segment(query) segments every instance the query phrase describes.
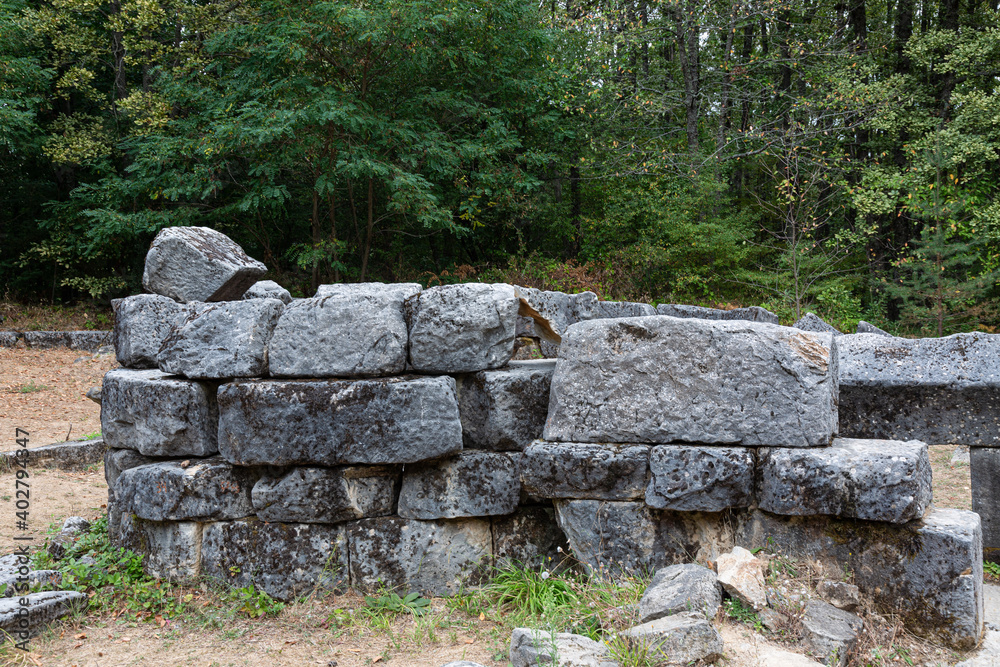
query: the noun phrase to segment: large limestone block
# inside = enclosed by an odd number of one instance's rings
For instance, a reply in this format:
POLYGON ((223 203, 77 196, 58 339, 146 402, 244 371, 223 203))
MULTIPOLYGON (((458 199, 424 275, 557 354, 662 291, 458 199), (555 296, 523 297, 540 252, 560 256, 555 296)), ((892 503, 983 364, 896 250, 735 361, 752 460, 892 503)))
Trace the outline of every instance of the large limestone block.
POLYGON ((279 320, 269 347, 269 366, 271 375, 291 377, 374 377, 401 373, 406 369, 407 329, 403 311, 404 293, 387 289, 382 291, 337 292, 327 296, 298 300, 286 307, 279 320))
POLYGON ((972 510, 981 516, 984 552, 985 559, 992 562, 1000 562, 1000 449, 972 447, 970 451, 970 465, 972 510))
POLYGON ((103 437, 109 447, 134 449, 146 456, 209 456, 217 452, 217 432, 218 416, 215 387, 210 384, 170 377, 159 370, 125 370, 118 369, 107 372, 103 378, 101 420, 103 437))
POLYGON ((561 565, 565 559, 568 546, 565 535, 556 520, 554 508, 550 506, 532 506, 519 508, 511 515, 491 518, 491 526, 494 557, 499 567, 512 564, 518 567, 537 568, 541 566, 555 568, 561 565))
POLYGON ((262 477, 252 488, 252 501, 258 517, 263 520, 299 523, 336 523, 368 517, 385 516, 393 513, 398 492, 401 471, 398 467, 350 466, 334 468, 296 467, 281 475, 262 477))
POLYGON ((346 533, 343 526, 266 522, 252 519, 211 523, 205 526, 202 550, 202 574, 239 587, 253 585, 275 599, 290 600, 310 593, 314 590, 342 590, 347 587, 349 572, 346 533))
POLYGON ((75 591, 46 591, 33 593, 20 597, 0 597, 0 630, 8 634, 15 643, 24 642, 42 632, 48 624, 75 611, 85 611, 88 601, 86 594, 75 591))
POLYGON ((140 294, 112 301, 115 317, 115 322, 112 339, 118 363, 127 368, 157 368, 157 355, 162 344, 174 326, 181 324, 191 314, 202 307, 200 304, 182 304, 170 298, 154 294, 140 294))
POLYGON ((688 664, 701 660, 708 662, 721 657, 723 649, 723 640, 720 634, 704 616, 687 612, 665 617, 629 628, 622 633, 624 637, 647 648, 651 654, 673 664, 688 664))
POLYGON ((266 266, 248 256, 241 247, 224 234, 206 227, 173 227, 160 230, 152 243, 146 257, 143 278, 143 287, 150 292, 163 295, 184 303, 195 301, 222 301, 239 299, 260 278, 266 273, 266 266))
POLYGON ((840 412, 841 436, 903 440, 916 439, 931 444, 961 444, 978 447, 1000 446, 1000 335, 979 333, 957 334, 942 338, 906 339, 869 333, 843 336, 838 339, 841 394, 840 412))
POLYGON ((521 479, 527 492, 535 497, 616 500, 631 500, 643 497, 648 478, 650 447, 642 445, 624 445, 577 443, 554 443, 538 441, 531 444, 525 451, 521 466, 521 479))
POLYGON ((274 298, 280 300, 287 305, 292 301, 292 297, 289 291, 274 281, 268 280, 263 281, 258 281, 245 292, 242 299, 274 298))
POLYGON ((129 549, 143 556, 143 569, 149 576, 172 580, 187 580, 199 576, 201 568, 202 531, 204 524, 197 522, 158 522, 144 520, 127 513, 122 513, 118 536, 112 536, 112 543, 122 548, 129 549))
POLYGON ((505 368, 457 376, 458 395, 465 448, 504 451, 523 450, 530 442, 541 437, 548 410, 550 384, 556 361, 546 360, 513 361, 505 368))
POLYGON ((368 282, 364 283, 340 283, 319 285, 315 297, 323 297, 339 295, 352 295, 384 294, 391 293, 404 300, 421 292, 423 287, 417 283, 391 283, 368 282))
POLYGON ((155 521, 221 520, 242 518, 255 513, 250 494, 259 474, 250 469, 234 467, 218 457, 214 458, 159 462, 130 468, 119 474, 114 491, 121 504, 121 510, 143 519, 155 521))
POLYGON ((753 452, 749 448, 735 447, 717 447, 690 445, 660 445, 651 448, 649 459, 651 476, 645 495, 646 503, 654 508, 684 511, 721 511, 725 509, 751 506, 753 502, 755 459, 753 452))
POLYGON ((387 464, 412 463, 456 453, 462 449, 461 427, 453 377, 406 377, 349 381, 264 380, 231 382, 219 388, 219 441, 221 455, 236 465, 296 465, 387 464))
POLYGON ((534 667, 544 665, 553 665, 557 667, 617 667, 617 663, 611 659, 607 645, 584 636, 570 633, 552 633, 531 628, 515 628, 512 633, 509 656, 512 667, 534 667))
POLYGON ((758 499, 760 508, 773 513, 796 515, 823 514, 894 523, 903 523, 923 516, 932 501, 931 468, 926 444, 917 441, 903 442, 880 440, 835 439, 830 448, 804 450, 800 449, 770 448, 760 451, 760 485, 758 499))
POLYGON ((107 449, 104 456, 104 468, 106 483, 112 495, 118 478, 123 471, 136 467, 159 462, 160 459, 145 456, 132 449, 107 449))
POLYGON ((157 359, 160 369, 166 372, 198 379, 223 379, 266 375, 268 367, 268 345, 284 306, 281 300, 266 298, 212 304, 201 309, 183 323, 173 328, 161 346, 157 359))
POLYGON ((400 517, 423 520, 489 516, 510 514, 517 508, 521 489, 517 458, 503 453, 486 452, 470 450, 449 457, 407 465, 403 477, 399 498, 398 513, 400 517))
POLYGON ((656 307, 656 314, 682 318, 695 318, 713 320, 743 320, 779 325, 779 319, 777 315, 766 309, 757 306, 727 310, 688 305, 668 304, 661 304, 656 307))
POLYGON ((727 443, 749 446, 828 446, 837 429, 837 343, 831 335, 807 333, 789 328, 750 322, 700 320, 656 316, 613 320, 595 320, 572 325, 565 334, 551 388, 549 414, 544 433, 545 440, 578 442, 727 443))
POLYGON ((492 542, 489 520, 463 519, 447 521, 421 521, 390 517, 365 519, 347 524, 350 550, 351 586, 360 590, 373 591, 383 585, 405 592, 416 591, 429 596, 449 596, 459 592, 462 588, 479 582, 492 555, 492 542))
POLYGON ((639 623, 645 623, 682 612, 694 612, 703 614, 706 618, 714 618, 722 601, 720 588, 715 572, 701 565, 689 563, 669 566, 658 570, 643 595, 638 605, 639 623))
POLYGON ((512 286, 505 284, 464 283, 430 288, 407 301, 409 333, 409 358, 414 370, 425 372, 460 373, 493 369, 506 365, 512 357, 519 304, 512 286))

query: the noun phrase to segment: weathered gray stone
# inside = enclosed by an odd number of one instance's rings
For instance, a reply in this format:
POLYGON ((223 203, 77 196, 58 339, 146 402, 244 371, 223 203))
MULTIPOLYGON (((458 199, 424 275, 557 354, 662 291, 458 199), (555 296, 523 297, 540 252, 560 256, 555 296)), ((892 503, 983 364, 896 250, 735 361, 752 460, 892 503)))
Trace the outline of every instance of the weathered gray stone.
POLYGON ((554 633, 528 628, 515 628, 512 633, 509 656, 512 667, 532 667, 540 665, 553 665, 559 667, 617 667, 617 663, 613 662, 609 656, 609 650, 607 646, 584 636, 568 633, 554 633))
POLYGON ((660 445, 651 448, 649 461, 651 476, 645 495, 646 503, 654 508, 684 511, 720 511, 730 508, 747 507, 753 503, 754 471, 755 456, 750 449, 738 447, 717 447, 690 445, 660 445))
POLYGON ((722 655, 723 647, 722 637, 705 617, 699 614, 680 613, 641 624, 625 630, 622 635, 647 647, 655 654, 671 663, 687 664, 698 660, 713 661, 722 655))
POLYGON ((838 339, 841 383, 845 385, 877 387, 886 386, 947 386, 957 389, 1000 385, 1000 334, 977 333, 957 334, 942 338, 909 339, 868 334, 852 335, 838 339))
POLYGON ((352 587, 365 591, 372 591, 382 585, 406 592, 416 591, 429 596, 451 596, 466 586, 480 582, 492 553, 490 521, 480 519, 465 519, 445 521, 421 521, 390 517, 361 520, 347 524, 352 587))
POLYGON ((862 334, 867 333, 893 337, 893 335, 870 323, 862 320, 857 323, 855 334, 862 334))
POLYGON ((828 446, 837 428, 837 351, 834 336, 751 322, 700 320, 655 316, 614 320, 598 320, 574 324, 566 332, 551 387, 549 413, 543 437, 547 440, 586 442, 635 442, 672 443, 676 441, 741 444, 745 446, 828 446))
POLYGON ((152 294, 140 294, 112 301, 115 317, 115 323, 113 331, 113 341, 117 362, 127 368, 156 368, 158 355, 160 348, 174 326, 182 324, 188 316, 203 308, 203 304, 182 304, 168 297, 152 294))
POLYGON ((409 333, 409 360, 415 370, 425 372, 473 372, 497 368, 506 365, 512 357, 519 303, 511 285, 502 284, 465 283, 428 288, 406 302, 409 333))
POLYGON ((421 292, 423 287, 418 283, 390 283, 369 282, 365 283, 340 283, 319 285, 315 297, 323 297, 339 295, 356 296, 376 294, 392 294, 404 300, 421 292))
POLYGON ((457 388, 465 448, 498 451, 523 450, 532 441, 541 437, 547 415, 551 379, 556 363, 550 360, 513 361, 505 368, 457 376, 457 388))
POLYGON ((272 298, 280 300, 287 305, 292 301, 292 297, 289 291, 274 281, 268 280, 255 282, 243 295, 242 299, 272 298))
POLYGON ((335 523, 368 517, 386 516, 393 513, 398 493, 401 470, 397 467, 352 467, 333 468, 297 467, 278 476, 264 476, 254 486, 252 492, 253 505, 259 518, 265 521, 276 521, 298 523, 335 523))
POLYGON ((129 549, 143 556, 143 569, 149 576, 172 580, 187 580, 197 576, 201 571, 202 530, 204 524, 196 522, 160 522, 148 521, 124 512, 121 514, 119 534, 112 542, 123 548, 129 549))
POLYGON ((319 465, 412 463, 456 453, 462 449, 461 427, 453 377, 406 377, 349 381, 326 380, 318 381, 238 381, 222 385, 219 390, 220 451, 227 460, 238 465, 319 465))
POLYGON ((4 452, 0 457, 9 464, 24 461, 26 466, 37 467, 51 467, 67 470, 81 470, 92 464, 100 462, 108 448, 102 437, 92 440, 63 442, 25 450, 21 449, 4 452))
POLYGON ((221 580, 238 587, 253 585, 275 599, 289 600, 316 590, 342 590, 347 587, 349 566, 345 527, 314 524, 270 523, 252 519, 212 523, 205 526, 202 550, 202 573, 206 576, 221 580))
POLYGON ((40 349, 50 349, 62 347, 72 349, 92 352, 109 343, 112 338, 112 332, 101 330, 83 330, 79 331, 27 331, 22 334, 26 347, 40 349))
POLYGON ((766 592, 764 586, 763 562, 757 559, 750 551, 739 546, 735 546, 731 552, 720 555, 717 562, 718 581, 729 595, 758 610, 762 609, 767 606, 766 592))
POLYGON ((63 534, 78 534, 88 531, 91 525, 89 521, 82 517, 78 516, 72 516, 65 519, 62 527, 60 531, 63 534))
POLYGON ((992 448, 971 447, 969 451, 970 459, 971 494, 972 508, 981 518, 982 525, 984 557, 991 562, 1000 562, 1000 449, 992 448))
POLYGON ((104 454, 104 467, 105 477, 109 491, 113 496, 118 478, 123 471, 136 467, 158 462, 162 459, 145 456, 132 449, 109 449, 104 454))
POLYGON ((669 566, 658 570, 646 590, 638 605, 638 610, 640 623, 645 623, 682 612, 693 612, 700 613, 709 618, 713 618, 721 604, 721 590, 715 573, 704 566, 689 563, 669 566))
POLYGON ((101 401, 101 387, 92 387, 85 392, 85 397, 94 402, 100 405, 101 401))
POLYGON ((856 643, 863 624, 862 619, 848 612, 841 610, 826 602, 818 600, 809 600, 805 604, 801 620, 803 632, 803 644, 826 664, 843 666, 847 664, 848 655, 856 643))
POLYGON ((154 239, 146 256, 143 278, 143 287, 150 292, 163 295, 185 303, 195 301, 223 301, 240 299, 246 291, 266 273, 266 265, 249 257, 240 246, 222 233, 206 227, 169 227, 161 230, 154 239))
POLYGON ((499 567, 510 565, 535 569, 541 566, 557 568, 564 562, 568 548, 566 537, 556 520, 554 508, 550 506, 536 506, 532 507, 519 507, 515 513, 500 517, 493 517, 491 524, 494 557, 499 567))
POLYGON ((860 599, 860 592, 857 586, 846 582, 841 581, 823 580, 816 587, 817 592, 825 601, 842 610, 852 612, 857 609, 860 599))
POLYGON ((15 347, 23 338, 23 333, 16 331, 0 331, 0 347, 15 347))
POLYGON ((398 512, 400 517, 421 520, 492 516, 510 514, 517 508, 521 489, 517 459, 507 454, 469 450, 449 457, 407 465, 404 473, 399 497, 398 512))
POLYGON ((586 499, 629 500, 643 497, 648 478, 649 447, 642 445, 621 445, 578 443, 554 443, 538 441, 531 444, 525 451, 521 467, 521 479, 527 492, 537 497, 586 499))
POLYGON ((387 289, 381 292, 335 293, 329 296, 297 300, 284 309, 270 342, 269 353, 270 373, 275 376, 302 377, 350 377, 381 376, 402 373, 406 367, 407 343, 407 328, 403 313, 403 293, 387 289))
POLYGON ((214 385, 171 377, 158 370, 111 370, 103 378, 101 420, 103 438, 109 447, 134 449, 147 456, 208 456, 217 452, 217 432, 218 414, 214 385))
POLYGON ((88 598, 86 594, 74 591, 49 591, 27 594, 27 604, 22 606, 20 597, 5 597, 0 600, 0 630, 6 632, 17 642, 22 642, 37 635, 50 623, 77 610, 82 610, 86 608, 88 598))
POLYGON ((713 320, 743 320, 779 325, 779 319, 777 315, 761 307, 757 306, 727 310, 688 305, 666 304, 661 304, 656 307, 656 314, 682 318, 693 318, 713 320))
POLYGON ((241 518, 255 514, 251 498, 251 490, 259 475, 255 470, 234 467, 217 456, 209 459, 158 462, 131 468, 120 473, 115 486, 115 495, 121 504, 122 511, 133 514, 139 518, 153 521, 222 520, 241 518))
POLYGON ((811 312, 804 315, 791 326, 801 330, 820 333, 831 333, 837 336, 842 335, 840 331, 811 312))
POLYGON ((903 523, 923 516, 932 502, 931 468, 926 444, 916 441, 904 442, 876 440, 836 439, 830 448, 804 450, 800 449, 770 448, 760 451, 760 484, 758 498, 760 508, 769 512, 795 515, 824 514, 870 520, 903 523))
POLYGON ((268 366, 268 345, 284 305, 279 299, 253 299, 242 301, 230 301, 206 306, 171 330, 161 346, 157 358, 160 370, 196 379, 221 379, 267 375, 268 366))
POLYGON ((22 595, 42 588, 57 589, 62 585, 62 572, 55 570, 30 570, 24 575, 17 573, 6 575, 0 575, 0 597, 8 598, 22 595))

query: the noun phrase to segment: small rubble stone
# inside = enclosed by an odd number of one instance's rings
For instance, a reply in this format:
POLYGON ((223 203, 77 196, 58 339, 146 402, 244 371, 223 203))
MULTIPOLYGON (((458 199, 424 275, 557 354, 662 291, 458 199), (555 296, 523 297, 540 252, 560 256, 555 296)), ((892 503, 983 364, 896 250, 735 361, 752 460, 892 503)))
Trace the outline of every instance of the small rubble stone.
POLYGON ((117 370, 108 371, 103 380, 101 420, 103 438, 109 447, 134 449, 147 456, 208 456, 218 452, 217 435, 218 413, 214 385, 171 377, 158 370, 117 370))
MULTIPOLYGON (((788 626, 790 620, 789 616, 770 607, 766 607, 757 611, 758 618, 763 626, 773 633, 777 633, 788 626)), ((768 603, 773 604, 773 602, 768 603)))
POLYGON ((821 667, 822 663, 817 662, 803 655, 778 649, 766 649, 759 653, 758 663, 759 667, 821 667))
POLYGON ((859 617, 837 608, 826 602, 818 600, 810 600, 806 602, 801 620, 803 632, 803 644, 826 664, 844 667, 847 663, 848 655, 856 643, 858 635, 863 626, 863 622, 859 617))
POLYGON ((728 508, 746 507, 753 504, 754 490, 754 455, 750 449, 738 447, 719 447, 688 445, 660 445, 651 448, 649 459, 651 477, 645 493, 646 503, 652 507, 682 511, 721 511, 728 508))
POLYGON ((537 497, 586 499, 629 500, 643 498, 648 477, 649 446, 640 445, 616 445, 581 443, 556 443, 536 441, 526 449, 521 467, 521 478, 527 492, 537 497))
POLYGON ((434 287, 423 291, 406 302, 409 333, 409 360, 415 370, 425 372, 460 373, 494 369, 506 365, 512 358, 519 304, 512 286, 504 284, 466 283, 434 287))
POLYGON ((259 475, 254 470, 234 467, 218 457, 194 461, 186 467, 180 461, 166 461, 133 467, 120 473, 115 486, 115 496, 121 503, 121 510, 142 519, 153 521, 224 520, 241 518, 255 514, 251 498, 251 490, 259 475))
POLYGON ((822 580, 817 586, 817 592, 825 601, 842 610, 852 612, 856 610, 859 604, 860 598, 860 593, 858 587, 847 582, 827 580, 822 580))
POLYGON ((115 323, 113 331, 113 342, 118 363, 127 368, 157 368, 157 357, 163 342, 175 326, 182 324, 188 316, 203 308, 203 304, 182 304, 170 298, 154 294, 140 294, 112 301, 115 317, 115 323))
POLYGON ((223 379, 266 375, 268 368, 268 344, 285 304, 277 299, 254 299, 243 301, 231 301, 207 306, 181 324, 174 327, 164 340, 157 357, 160 370, 194 379, 223 379))
POLYGON ((763 573, 763 563, 759 560, 749 551, 737 545, 730 553, 720 555, 717 561, 718 580, 727 593, 758 610, 764 608, 767 604, 763 573))
POLYGON ((83 517, 77 516, 72 516, 65 519, 60 532, 67 535, 73 535, 83 533, 90 529, 91 523, 83 517))
POLYGON ((458 398, 463 430, 465 448, 498 451, 524 450, 532 441, 541 437, 547 415, 551 379, 556 363, 550 359, 527 361, 511 361, 505 368, 457 376, 458 398))
POLYGON ((243 299, 273 298, 280 300, 287 305, 292 301, 292 297, 289 291, 274 281, 268 280, 255 282, 243 295, 243 299))
POLYGON ((843 334, 834 327, 823 320, 813 313, 809 312, 804 315, 792 325, 792 328, 813 332, 822 333, 831 333, 838 337, 843 334))
POLYGON ((154 239, 146 256, 143 278, 143 287, 150 292, 163 295, 184 303, 195 301, 223 301, 240 299, 246 291, 266 273, 266 265, 249 257, 238 244, 224 234, 206 227, 170 227, 161 230, 154 239))
POLYGON ((40 633, 46 625, 77 610, 86 608, 88 598, 86 594, 75 591, 47 591, 27 594, 27 604, 22 606, 20 597, 8 597, 0 598, 0 629, 8 634, 18 642, 22 642, 40 633), (23 612, 24 608, 28 610, 27 617, 23 612))
POLYGON ((542 506, 526 507, 521 506, 512 514, 492 518, 491 526, 494 557, 499 568, 511 564, 521 567, 536 568, 542 566, 552 569, 560 567, 568 554, 568 544, 566 538, 556 519, 554 508, 542 506))
POLYGON ((119 533, 112 541, 122 548, 129 549, 143 556, 143 570, 151 577, 173 580, 189 580, 199 575, 201 567, 202 535, 203 524, 196 522, 162 522, 148 521, 124 512, 121 515, 119 533))
POLYGON ((779 319, 777 315, 766 309, 757 306, 728 310, 709 308, 689 305, 661 304, 656 307, 656 314, 682 318, 693 318, 715 320, 743 320, 779 325, 779 319))
POLYGON ((644 623, 682 612, 698 612, 709 618, 713 618, 721 604, 721 593, 716 574, 707 568, 696 564, 680 564, 659 569, 656 573, 640 601, 638 607, 640 623, 644 623))
POLYGON ((668 662, 686 664, 700 660, 711 662, 722 656, 723 642, 721 635, 703 615, 683 612, 678 614, 664 617, 632 627, 621 633, 626 637, 649 648, 650 650, 663 656, 668 662))
POLYGON ((469 450, 449 457, 407 465, 403 477, 399 498, 398 515, 403 518, 424 520, 490 516, 511 514, 517 507, 521 489, 517 459, 507 454, 469 450))
POLYGON ((352 467, 333 468, 297 467, 280 476, 264 476, 254 486, 252 492, 253 505, 259 518, 265 521, 277 521, 297 523, 335 523, 367 517, 385 516, 393 513, 398 492, 401 470, 397 467, 352 467))
POLYGON ((512 633, 509 657, 512 667, 532 667, 540 665, 555 665, 559 667, 617 667, 617 663, 611 660, 607 646, 584 636, 568 633, 559 633, 553 634, 545 631, 528 628, 515 628, 512 633))
POLYGON ((101 387, 92 387, 85 392, 85 397, 99 405, 101 404, 101 387))
POLYGON ((885 336, 893 337, 891 334, 874 325, 863 320, 860 320, 857 325, 855 333, 860 334, 875 334, 885 336))

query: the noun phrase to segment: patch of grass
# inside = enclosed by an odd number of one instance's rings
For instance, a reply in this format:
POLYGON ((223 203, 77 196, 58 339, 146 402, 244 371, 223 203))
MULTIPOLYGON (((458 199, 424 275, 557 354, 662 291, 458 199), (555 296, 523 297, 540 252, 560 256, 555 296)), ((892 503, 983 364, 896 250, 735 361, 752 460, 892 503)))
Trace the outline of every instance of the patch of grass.
POLYGON ((77 330, 107 330, 113 328, 113 310, 108 306, 82 303, 73 306, 21 303, 8 300, 0 301, 0 315, 3 319, 3 329, 22 331, 31 331, 52 330, 56 331, 77 330))
POLYGON ((729 598, 724 601, 723 605, 726 616, 740 624, 746 625, 761 633, 765 631, 764 627, 758 615, 754 609, 736 598, 729 598))
POLYGON ((233 605, 236 612, 250 618, 258 618, 266 616, 276 616, 285 608, 285 604, 272 598, 265 592, 256 590, 253 585, 230 589, 221 595, 222 599, 233 605))
POLYGON ((84 441, 89 441, 97 439, 103 436, 101 432, 90 433, 79 438, 79 440, 84 441))
POLYGON ((608 640, 609 657, 620 667, 656 667, 664 662, 668 658, 662 651, 645 642, 631 640, 616 634, 608 640))
POLYGON ((995 581, 1000 581, 1000 564, 988 561, 984 561, 983 565, 984 573, 984 578, 995 581))
POLYGON ((28 383, 21 385, 13 390, 16 393, 23 393, 21 394, 33 393, 47 390, 52 388, 49 385, 37 384, 33 381, 29 381, 28 383))
POLYGON ((422 616, 428 611, 431 601, 420 596, 419 593, 413 592, 401 597, 396 592, 388 592, 378 596, 365 596, 364 600, 368 608, 377 612, 388 612, 393 614, 408 613, 414 616, 422 616))

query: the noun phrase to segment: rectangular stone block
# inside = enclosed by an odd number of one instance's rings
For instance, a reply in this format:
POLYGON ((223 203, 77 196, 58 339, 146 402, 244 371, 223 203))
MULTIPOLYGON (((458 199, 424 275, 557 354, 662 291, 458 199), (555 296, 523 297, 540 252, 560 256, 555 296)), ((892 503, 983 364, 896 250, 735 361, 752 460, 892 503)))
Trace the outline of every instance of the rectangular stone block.
POLYGON ((123 512, 132 514, 139 518, 154 521, 222 520, 242 518, 255 514, 250 491, 260 475, 256 470, 245 468, 236 468, 218 457, 206 459, 191 459, 183 461, 165 461, 132 467, 119 473, 113 492, 123 512))
POLYGON ((805 450, 799 449, 769 448, 760 450, 760 484, 758 496, 759 506, 762 510, 779 514, 798 515, 821 514, 894 523, 903 523, 922 517, 930 506, 932 499, 931 468, 926 444, 915 441, 905 442, 877 440, 836 439, 830 448, 805 450))
POLYGON ((260 520, 296 523, 336 523, 368 517, 387 516, 395 511, 402 469, 395 466, 351 466, 334 468, 296 467, 282 474, 262 477, 254 486, 252 492, 253 505, 260 520))
POLYGON ((660 445, 651 448, 649 458, 651 477, 645 492, 645 502, 653 508, 681 511, 697 511, 716 512, 732 508, 748 507, 754 503, 754 488, 755 457, 751 449, 739 447, 724 447, 672 445, 660 445))
POLYGON ((206 524, 202 550, 202 574, 238 587, 253 585, 273 598, 286 601, 309 594, 317 589, 324 591, 346 589, 349 577, 348 552, 344 527, 315 524, 269 523, 252 519, 206 524))
POLYGON ((462 449, 461 425, 453 378, 445 376, 431 377, 405 376, 396 378, 348 381, 328 380, 268 380, 238 381, 222 385, 219 390, 220 453, 235 465, 299 465, 388 464, 411 463, 456 453, 462 449))
POLYGON ((837 343, 832 335, 809 333, 775 325, 737 321, 715 321, 653 316, 649 317, 589 321, 572 325, 565 333, 551 387, 549 413, 544 432, 545 440, 575 442, 699 443, 799 447, 828 445, 837 431, 837 343))
POLYGON ((102 387, 101 420, 103 438, 109 447, 133 449, 147 456, 175 457, 192 456, 210 456, 218 451, 217 442, 218 411, 216 401, 216 387, 212 384, 171 377, 159 370, 127 370, 115 369, 105 374, 102 387))
POLYGON ((112 301, 115 317, 115 322, 112 339, 118 363, 127 368, 154 368, 158 367, 157 356, 161 346, 173 327, 180 324, 199 307, 195 304, 182 304, 168 297, 154 294, 140 294, 112 301))
POLYGON ((536 497, 617 500, 629 500, 643 497, 648 479, 650 447, 643 445, 624 445, 577 443, 555 443, 537 440, 528 447, 521 462, 521 479, 526 492, 536 497))
POLYGON ((423 287, 418 283, 394 283, 367 282, 363 283, 340 283, 319 285, 314 297, 323 297, 339 295, 347 295, 354 296, 372 294, 380 294, 391 293, 396 295, 404 300, 421 292, 423 287))
POLYGON ((504 516, 493 517, 491 524, 493 548, 496 565, 500 567, 510 566, 535 569, 539 567, 554 569, 560 567, 568 556, 568 542, 556 519, 554 507, 550 506, 519 507, 515 513, 504 516))
POLYGON ((761 307, 757 306, 727 310, 688 305, 670 304, 661 304, 656 307, 656 314, 681 318, 693 318, 713 320, 742 320, 767 323, 776 325, 780 323, 777 315, 761 307))
POLYGON ((424 520, 490 516, 510 514, 517 508, 521 490, 517 458, 521 456, 469 450, 449 457, 407 465, 404 473, 399 497, 398 514, 403 518, 424 520))
POLYGON ((188 580, 198 576, 201 571, 202 523, 194 522, 159 522, 143 520, 127 513, 121 513, 117 540, 112 535, 112 543, 143 556, 143 569, 149 576, 171 580, 188 580))
POLYGON ((1000 562, 1000 449, 977 447, 970 447, 970 467, 972 510, 980 516, 983 536, 984 559, 993 562, 1000 562))
POLYGON ((489 520, 473 519, 422 521, 390 517, 359 520, 347 525, 350 549, 351 584, 353 588, 368 592, 377 590, 383 585, 401 592, 417 592, 429 596, 448 596, 456 594, 464 587, 480 583, 489 566, 492 555, 492 539, 489 520))
POLYGON ((551 379, 556 362, 548 360, 512 361, 504 368, 456 377, 465 448, 497 451, 521 451, 534 440, 541 437, 547 415, 551 379))

